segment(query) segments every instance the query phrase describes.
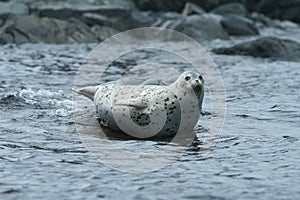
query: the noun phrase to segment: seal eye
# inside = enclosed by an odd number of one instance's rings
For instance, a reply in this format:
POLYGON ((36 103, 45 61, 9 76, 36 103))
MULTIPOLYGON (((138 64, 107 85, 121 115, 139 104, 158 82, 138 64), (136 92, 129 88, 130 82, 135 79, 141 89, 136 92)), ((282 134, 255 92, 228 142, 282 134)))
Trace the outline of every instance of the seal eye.
POLYGON ((185 79, 185 81, 188 81, 192 78, 190 76, 186 76, 185 79))
POLYGON ((200 74, 199 78, 202 82, 203 78, 200 74))

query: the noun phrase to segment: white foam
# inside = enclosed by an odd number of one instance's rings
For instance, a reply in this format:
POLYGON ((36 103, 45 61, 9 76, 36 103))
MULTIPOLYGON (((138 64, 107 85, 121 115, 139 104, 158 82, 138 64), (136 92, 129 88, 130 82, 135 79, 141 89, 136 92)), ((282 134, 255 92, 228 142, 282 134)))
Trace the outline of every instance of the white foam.
POLYGON ((36 91, 31 89, 23 89, 17 93, 16 96, 21 99, 21 100, 27 104, 37 106, 44 109, 56 109, 54 110, 49 112, 51 116, 52 115, 63 117, 69 116, 71 114, 72 106, 72 100, 68 99, 71 97, 66 96, 64 91, 60 90, 56 92, 43 89, 40 89, 36 91))

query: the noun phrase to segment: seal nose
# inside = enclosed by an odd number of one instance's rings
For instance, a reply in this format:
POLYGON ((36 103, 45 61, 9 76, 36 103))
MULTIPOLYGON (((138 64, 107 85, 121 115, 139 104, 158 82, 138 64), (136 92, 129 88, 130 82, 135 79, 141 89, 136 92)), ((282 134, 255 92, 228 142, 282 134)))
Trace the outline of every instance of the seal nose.
POLYGON ((195 79, 196 84, 201 85, 202 83, 202 81, 196 80, 195 79))

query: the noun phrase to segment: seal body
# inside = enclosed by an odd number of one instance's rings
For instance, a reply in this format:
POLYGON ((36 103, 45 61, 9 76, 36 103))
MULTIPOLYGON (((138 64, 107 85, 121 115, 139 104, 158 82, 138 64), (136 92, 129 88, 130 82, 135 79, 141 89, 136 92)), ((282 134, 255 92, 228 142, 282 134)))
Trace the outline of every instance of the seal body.
POLYGON ((167 86, 165 85, 125 85, 111 84, 87 87, 76 90, 75 91, 93 100, 95 105, 97 116, 102 126, 107 127, 115 131, 122 131, 132 136, 141 138, 156 137, 167 137, 175 135, 184 121, 185 125, 184 129, 192 129, 196 124, 200 116, 204 92, 204 82, 202 77, 198 73, 188 72, 184 72, 175 82, 167 86))
MULTIPOLYGON (((143 127, 150 125, 153 120, 150 119, 153 118, 158 117, 159 114, 166 115, 164 125, 159 132, 156 133, 156 136, 169 136, 175 133, 178 129, 181 117, 180 112, 180 104, 175 94, 166 86, 159 86, 145 85, 141 86, 121 85, 106 85, 99 87, 95 95, 94 99, 97 115, 103 126, 111 128, 113 130, 120 131, 118 124, 122 122, 125 119, 131 121, 138 126, 143 127), (116 122, 117 115, 120 116, 116 122)), ((152 124, 153 127, 156 124, 152 124)))

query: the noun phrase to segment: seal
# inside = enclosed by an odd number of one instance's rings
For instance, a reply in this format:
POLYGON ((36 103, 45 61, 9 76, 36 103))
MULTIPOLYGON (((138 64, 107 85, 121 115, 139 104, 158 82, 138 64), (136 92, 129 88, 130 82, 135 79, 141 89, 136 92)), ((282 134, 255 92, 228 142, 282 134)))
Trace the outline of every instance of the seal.
POLYGON ((160 81, 152 81, 139 85, 120 85, 115 83, 95 86, 89 86, 77 89, 73 89, 76 93, 80 94, 94 101, 96 109, 97 117, 101 125, 115 131, 121 131, 137 138, 168 137, 174 136, 177 132, 184 118, 185 124, 184 129, 193 129, 199 119, 201 111, 204 94, 204 80, 200 73, 188 71, 181 74, 177 80, 169 85, 165 85, 153 84, 154 82, 161 83, 160 81))

